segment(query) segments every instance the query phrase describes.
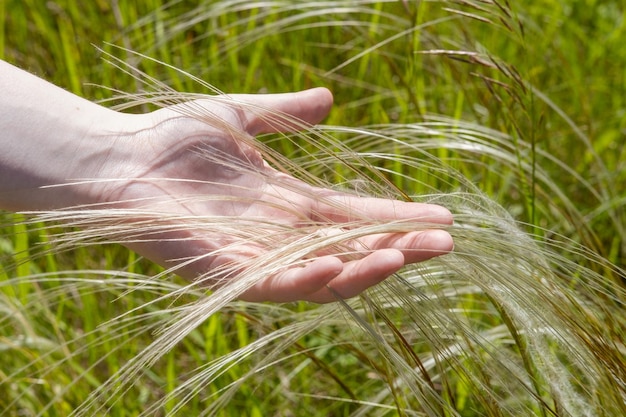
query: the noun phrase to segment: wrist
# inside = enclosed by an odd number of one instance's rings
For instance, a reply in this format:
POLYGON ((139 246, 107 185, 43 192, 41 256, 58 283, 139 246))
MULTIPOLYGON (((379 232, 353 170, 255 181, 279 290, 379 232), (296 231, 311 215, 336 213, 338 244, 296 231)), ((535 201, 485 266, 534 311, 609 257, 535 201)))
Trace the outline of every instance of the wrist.
POLYGON ((125 115, 113 111, 81 98, 0 60, 0 144, 3 151, 0 155, 0 208, 19 211, 58 209, 99 202, 97 181, 101 178, 103 167, 111 158, 121 159, 119 150, 113 148, 115 138, 122 136, 125 115))
POLYGON ((65 191, 65 202, 57 199, 53 202, 53 208, 98 205, 111 202, 110 193, 131 177, 138 161, 134 151, 135 147, 136 133, 132 128, 140 116, 121 113, 90 103, 93 107, 89 110, 89 116, 82 119, 80 123, 72 126, 72 133, 69 137, 74 137, 74 151, 65 155, 67 159, 67 168, 63 178, 57 178, 57 186, 45 187, 54 191, 65 191))

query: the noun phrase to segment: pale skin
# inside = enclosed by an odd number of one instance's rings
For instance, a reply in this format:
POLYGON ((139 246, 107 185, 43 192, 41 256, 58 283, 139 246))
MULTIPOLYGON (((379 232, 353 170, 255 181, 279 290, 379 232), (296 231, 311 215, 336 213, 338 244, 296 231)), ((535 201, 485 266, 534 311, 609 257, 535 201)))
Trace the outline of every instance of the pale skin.
MULTIPOLYGON (((182 114, 175 106, 144 114, 129 114, 115 111, 83 99, 0 60, 0 179, 0 208, 12 211, 37 211, 102 205, 138 209, 149 199, 151 208, 157 201, 159 208, 173 214, 257 218, 297 225, 305 220, 333 222, 340 231, 341 224, 354 219, 405 220, 444 226, 452 224, 452 215, 446 208, 436 205, 360 197, 310 186, 273 169, 255 148, 237 140, 225 125, 253 136, 282 129, 264 121, 257 111, 236 110, 220 101, 198 100, 192 104, 225 122, 211 125, 182 114), (226 169, 219 159, 200 157, 198 150, 216 155, 251 169, 239 172, 226 169), (223 199, 208 199, 201 203, 182 203, 180 198, 199 196, 227 196, 237 201, 225 204, 223 199), (276 206, 286 201, 290 212, 276 206), (352 208, 344 212, 337 207, 352 208), (62 187, 48 186, 73 183, 62 187)), ((453 249, 452 237, 445 231, 437 228, 423 231, 372 235, 361 238, 353 247, 370 249, 357 259, 326 252, 301 266, 287 269, 258 283, 240 297, 245 300, 284 302, 298 300, 332 302, 339 296, 349 298, 380 282, 404 266, 448 253, 453 249)), ((168 268, 177 260, 203 255, 233 241, 229 236, 199 236, 191 231, 173 231, 146 242, 127 244, 136 252, 168 268)), ((328 89, 318 88, 295 93, 260 95, 231 95, 235 101, 249 103, 272 112, 282 112, 312 124, 320 122, 330 111, 333 99, 328 89)), ((263 254, 263 248, 242 246, 235 253, 205 258, 178 270, 180 275, 193 279, 211 269, 263 254)))

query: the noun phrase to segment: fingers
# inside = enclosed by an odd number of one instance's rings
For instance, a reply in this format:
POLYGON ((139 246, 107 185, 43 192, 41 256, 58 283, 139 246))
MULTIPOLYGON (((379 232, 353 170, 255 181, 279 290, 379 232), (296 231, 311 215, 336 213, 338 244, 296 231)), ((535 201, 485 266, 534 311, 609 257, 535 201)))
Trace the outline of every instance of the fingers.
POLYGON ((292 268, 274 277, 265 280, 257 284, 243 295, 241 299, 249 301, 262 301, 285 302, 303 300, 321 303, 336 301, 336 295, 328 289, 327 285, 332 287, 333 291, 344 298, 354 297, 370 287, 377 284, 401 268, 404 264, 404 257, 401 252, 394 249, 384 249, 372 253, 360 260, 343 263, 337 258, 330 256, 319 258, 302 268, 292 268))
POLYGON ((403 255, 400 251, 393 249, 383 249, 372 253, 359 260, 345 263, 342 272, 336 277, 317 291, 307 297, 307 300, 319 303, 324 303, 337 301, 337 296, 345 299, 354 297, 369 288, 379 283, 400 269, 405 265, 405 260, 403 255), (328 287, 332 288, 331 292, 328 287))
POLYGON ((315 124, 321 121, 329 112, 333 102, 333 96, 327 88, 315 88, 294 93, 247 95, 231 95, 230 97, 239 102, 252 104, 255 108, 246 109, 247 117, 245 129, 252 135, 263 133, 285 132, 295 130, 300 130, 304 127, 301 122, 308 124, 315 124), (296 119, 291 121, 284 117, 286 115, 296 119))
POLYGON ((394 233, 368 236, 360 239, 358 244, 369 250, 392 249, 396 249, 402 253, 406 264, 421 262, 451 252, 454 246, 453 240, 450 234, 443 230, 427 230, 407 233, 394 233))
POLYGON ((372 236, 365 239, 366 244, 374 251, 361 259, 344 263, 342 272, 314 293, 306 296, 305 300, 321 303, 337 301, 337 296, 347 299, 356 296, 368 288, 378 284, 408 264, 420 262, 449 253, 453 248, 453 241, 451 236, 443 230, 430 230, 421 232, 372 236))
POLYGON ((446 232, 441 230, 429 230, 429 231, 401 234, 387 234, 368 237, 362 242, 363 246, 367 245, 373 251, 360 259, 343 262, 335 256, 324 256, 313 261, 304 267, 292 268, 257 284, 243 295, 242 299, 250 301, 262 301, 285 302, 304 300, 320 303, 336 301, 337 294, 343 298, 350 298, 379 283, 408 264, 422 261, 450 252, 453 247, 452 237, 446 232))
POLYGON ((291 268, 273 277, 261 281, 240 297, 242 299, 248 301, 260 301, 287 302, 299 300, 309 300, 311 295, 323 289, 327 283, 342 273, 344 265, 338 258, 329 256, 316 259, 304 267, 296 268, 291 268))
POLYGON ((321 195, 311 202, 311 217, 315 220, 329 222, 344 223, 361 220, 378 220, 382 221, 413 220, 424 223, 447 224, 453 224, 453 217, 450 211, 444 207, 434 204, 417 203, 375 198, 367 198, 338 193, 325 196, 321 195))

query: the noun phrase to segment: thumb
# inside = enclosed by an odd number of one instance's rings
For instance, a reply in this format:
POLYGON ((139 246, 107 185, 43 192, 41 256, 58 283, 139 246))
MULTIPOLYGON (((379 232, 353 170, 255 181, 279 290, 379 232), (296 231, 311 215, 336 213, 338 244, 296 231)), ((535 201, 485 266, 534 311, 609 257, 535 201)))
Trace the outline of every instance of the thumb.
POLYGON ((332 93, 326 88, 316 88, 298 92, 277 94, 249 95, 231 95, 230 97, 236 101, 249 104, 244 107, 246 114, 245 130, 253 136, 262 133, 269 133, 295 131, 304 129, 308 125, 315 124, 321 121, 328 113, 333 103, 332 93))

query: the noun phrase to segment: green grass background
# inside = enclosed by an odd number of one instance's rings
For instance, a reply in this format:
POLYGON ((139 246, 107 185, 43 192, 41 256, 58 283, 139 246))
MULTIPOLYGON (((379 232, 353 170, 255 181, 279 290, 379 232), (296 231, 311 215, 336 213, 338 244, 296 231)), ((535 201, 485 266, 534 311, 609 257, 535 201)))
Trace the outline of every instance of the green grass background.
MULTIPOLYGON (((512 136, 514 158, 506 162, 479 152, 470 155, 444 148, 432 151, 502 205, 540 239, 559 237, 557 249, 574 260, 565 237, 583 244, 617 266, 625 267, 626 129, 626 8, 621 0, 544 0, 514 3, 413 1, 365 2, 262 2, 210 2, 199 10, 193 2, 142 1, 95 0, 87 2, 22 0, 6 0, 0 3, 0 57, 90 100, 110 99, 112 88, 133 93, 143 86, 109 62, 105 52, 139 66, 142 70, 179 91, 206 92, 201 86, 175 71, 120 48, 137 51, 196 75, 225 92, 283 92, 324 85, 333 91, 336 104, 325 123, 355 127, 391 123, 401 124, 436 120, 435 115, 476 124, 512 136), (549 175, 546 182, 536 175, 539 170, 549 175)), ((3 313, 15 318, 3 320, 0 401, 6 415, 65 415, 151 340, 150 331, 132 339, 134 326, 110 340, 102 322, 149 300, 148 294, 118 298, 126 288, 102 291, 76 283, 74 293, 54 292, 56 282, 3 286, 3 313), (66 346, 40 361, 48 346, 66 346), (88 345, 80 355, 69 353, 88 345), (53 407, 44 407, 58 395, 53 407)), ((280 329, 282 309, 308 310, 308 305, 279 306, 262 323, 244 307, 224 310, 194 331, 182 345, 153 367, 123 400, 111 406, 110 415, 133 416, 176 386, 180 374, 249 343, 269 329, 280 329)), ((117 245, 88 246, 57 253, 48 252, 54 229, 22 224, 20 215, 5 214, 0 242, 1 281, 42 272, 107 270, 150 275, 160 270, 117 245)), ((248 380, 221 415, 349 415, 351 404, 307 397, 285 398, 280 393, 280 372, 248 380)), ((285 359, 284 371, 300 390, 321 396, 348 393, 365 383, 349 371, 359 362, 358 352, 330 345, 294 364, 285 359), (330 376, 337 386, 323 386, 330 376)), ((411 196, 435 189, 445 192, 458 190, 459 184, 446 182, 396 160, 380 161, 394 184, 411 196)), ((247 365, 235 366, 186 405, 185 412, 197 415, 213 393, 245 374, 247 365)), ((290 348, 296 351, 322 347, 336 336, 329 333, 306 338, 290 348)), ((456 403, 462 415, 475 415, 470 397, 458 382, 456 403)), ((266 140, 289 157, 296 158, 300 152, 287 141, 266 140)), ((343 180, 342 172, 320 172, 330 180, 343 180)), ((619 274, 603 271, 608 281, 621 282, 619 274)), ((164 414, 176 404, 168 403, 155 414, 164 414)), ((168 305, 154 304, 153 310, 167 312, 168 305)), ((98 273, 75 273, 76 277, 91 278, 98 273)))

